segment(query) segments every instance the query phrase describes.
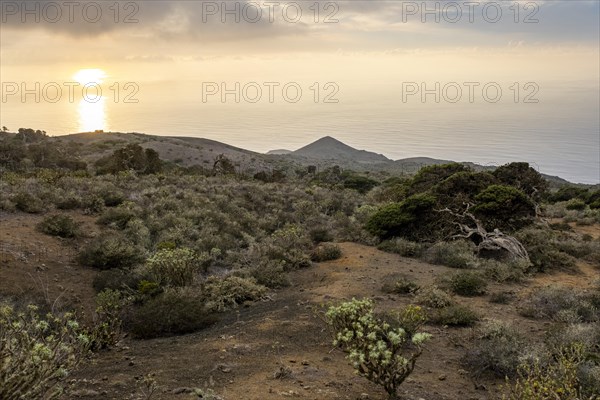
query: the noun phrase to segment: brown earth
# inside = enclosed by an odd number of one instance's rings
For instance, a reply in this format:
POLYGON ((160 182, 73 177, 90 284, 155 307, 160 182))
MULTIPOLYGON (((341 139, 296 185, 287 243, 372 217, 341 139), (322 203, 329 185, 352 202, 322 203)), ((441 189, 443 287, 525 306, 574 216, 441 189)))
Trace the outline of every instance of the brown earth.
MULTIPOLYGON (((152 373, 159 387, 151 398, 155 400, 199 398, 189 393, 192 388, 211 388, 226 400, 265 400, 291 398, 323 400, 344 399, 386 399, 385 391, 354 374, 343 353, 332 347, 330 333, 320 315, 323 305, 355 297, 372 297, 380 310, 389 310, 410 304, 412 297, 383 294, 381 286, 391 275, 402 273, 412 278, 421 286, 433 283, 456 270, 382 252, 372 247, 351 243, 342 243, 343 258, 335 261, 317 264, 310 268, 292 273, 292 287, 271 293, 269 300, 251 304, 223 315, 221 321, 209 329, 191 335, 142 341, 124 338, 115 349, 98 353, 73 377, 76 390, 69 399, 143 399, 141 378, 152 373), (275 376, 282 370, 284 376, 275 376)), ((47 298, 52 304, 59 295, 61 303, 74 305, 89 314, 92 308, 93 291, 91 284, 96 272, 78 265, 74 260, 79 242, 48 237, 34 230, 41 217, 21 214, 11 215, 2 214, 0 218, 0 294, 13 296, 24 301, 47 298)), ((497 399, 503 381, 490 378, 473 379, 461 361, 475 332, 470 328, 450 328, 428 325, 424 329, 433 335, 413 374, 402 386, 400 392, 405 399, 447 400, 462 399, 497 399)), ((512 321, 531 338, 542 338, 549 324, 523 318, 517 312, 518 299, 506 305, 491 303, 488 296, 472 298, 457 297, 457 302, 470 306, 484 317, 512 321)), ((599 271, 586 264, 580 264, 581 273, 540 275, 520 285, 490 285, 489 292, 512 291, 519 299, 532 287, 561 284, 587 289, 599 271)), ((97 230, 91 217, 72 214, 92 235, 97 230)))

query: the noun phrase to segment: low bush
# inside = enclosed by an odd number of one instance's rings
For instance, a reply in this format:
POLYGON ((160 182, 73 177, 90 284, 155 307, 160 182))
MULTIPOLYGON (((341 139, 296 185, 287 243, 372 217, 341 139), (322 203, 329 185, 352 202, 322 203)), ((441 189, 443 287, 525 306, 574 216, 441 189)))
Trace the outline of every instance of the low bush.
POLYGON ((112 269, 99 271, 93 280, 92 285, 97 293, 101 292, 107 289, 114 290, 136 290, 140 282, 145 279, 143 275, 134 270, 112 269))
POLYGON ((474 325, 479 319, 479 315, 466 306, 458 305, 453 305, 439 309, 433 314, 432 322, 442 325, 461 327, 466 327, 474 325))
POLYGON ((387 240, 380 243, 377 247, 380 250, 392 253, 398 254, 404 257, 420 257, 424 250, 424 245, 401 238, 396 238, 387 240))
POLYGON ((78 235, 79 232, 77 223, 70 216, 62 214, 46 216, 37 226, 38 230, 44 233, 52 236, 56 236, 64 238, 72 238, 78 235))
POLYGON ((146 258, 143 250, 133 244, 123 236, 107 233, 94 239, 82 249, 79 255, 79 261, 84 265, 104 270, 115 268, 129 268, 140 263, 146 258))
POLYGON ((600 392, 600 365, 591 361, 584 361, 579 364, 577 372, 577 380, 580 386, 580 391, 583 399, 597 400, 600 392))
POLYGON ((255 267, 250 270, 250 275, 255 279, 258 284, 272 289, 276 289, 290 286, 290 280, 281 261, 268 260, 255 267))
POLYGON ((89 338, 82 333, 78 323, 74 320, 72 313, 59 316, 51 314, 41 317, 36 306, 31 306, 21 312, 6 304, 0 304, 0 399, 42 399, 59 398, 69 387, 67 380, 68 376, 85 359, 89 345, 89 338))
POLYGON ((482 260, 479 262, 479 266, 487 278, 500 283, 511 282, 515 283, 522 282, 525 278, 525 273, 531 265, 525 261, 520 261, 502 262, 494 260, 482 260))
POLYGON ((570 270, 575 267, 576 261, 573 257, 559 249, 556 244, 556 239, 555 232, 549 229, 531 227, 518 232, 514 235, 524 246, 527 250, 533 267, 536 271, 541 272, 555 269, 564 270, 570 270))
POLYGON ((532 363, 521 363, 518 367, 518 378, 511 384, 507 385, 507 394, 502 398, 508 400, 537 400, 552 399, 563 400, 580 399, 593 400, 597 399, 596 393, 588 397, 584 395, 581 383, 578 378, 578 372, 579 366, 584 362, 584 355, 580 346, 574 346, 570 348, 562 350, 555 361, 546 366, 542 365, 537 359, 532 363))
POLYGON ((110 208, 105 210, 102 214, 97 220, 98 225, 110 226, 114 228, 122 230, 126 227, 128 222, 136 217, 136 213, 132 210, 124 207, 119 207, 115 208, 110 208))
POLYGON ((446 242, 438 242, 425 251, 424 257, 426 261, 433 264, 444 265, 453 268, 459 268, 463 269, 468 268, 473 268, 476 264, 476 258, 474 254, 474 245, 468 241, 458 240, 460 241, 446 242))
POLYGON ((28 213, 36 214, 41 213, 45 211, 46 207, 43 201, 37 197, 30 194, 26 192, 20 192, 10 198, 13 204, 14 204, 17 210, 22 211, 28 213))
POLYGON ((90 340, 91 348, 94 350, 104 349, 114 345, 121 339, 122 331, 122 327, 121 310, 126 306, 126 301, 121 292, 114 290, 107 289, 97 294, 95 299, 96 305, 94 324, 88 334, 90 340))
POLYGON ((590 322, 597 321, 600 317, 600 310, 594 306, 586 296, 572 288, 553 286, 548 286, 531 293, 527 298, 522 301, 519 311, 523 316, 536 319, 552 319, 564 322, 577 322, 575 321, 590 322))
POLYGON ((207 269, 211 259, 209 254, 198 254, 192 250, 187 248, 177 248, 172 250, 168 249, 160 250, 146 261, 145 270, 152 280, 164 286, 187 286, 192 284, 197 274, 207 269))
POLYGON ((331 306, 326 313, 327 322, 332 326, 334 334, 333 344, 339 347, 348 353, 348 358, 356 370, 358 374, 383 387, 391 398, 395 398, 399 387, 413 371, 417 360, 422 353, 424 344, 432 336, 418 331, 425 320, 423 312, 419 307, 409 306, 403 313, 405 323, 409 323, 406 330, 401 324, 390 325, 387 321, 383 321, 375 316, 373 303, 368 299, 362 300, 354 300, 335 306, 331 306))
POLYGON ((80 208, 82 204, 82 200, 81 197, 73 193, 69 193, 64 197, 57 199, 55 204, 57 209, 62 210, 72 210, 80 208))
POLYGON ((464 359, 465 363, 477 377, 485 372, 489 372, 501 378, 508 376, 512 377, 516 375, 518 365, 522 356, 526 351, 526 342, 522 334, 511 325, 505 322, 497 320, 488 320, 477 331, 475 341, 470 346, 464 359))
POLYGON ((310 229, 309 235, 312 241, 316 244, 318 244, 324 242, 329 242, 333 240, 334 238, 333 236, 328 229, 324 228, 316 228, 311 230, 310 229))
POLYGON ((132 309, 126 320, 126 325, 135 337, 144 339, 190 333, 206 328, 217 322, 218 318, 207 310, 201 296, 191 290, 169 289, 160 295, 150 299, 138 307, 132 309))
POLYGON ((417 291, 416 301, 420 304, 433 308, 442 308, 447 307, 453 304, 453 301, 451 297, 448 293, 434 285, 421 288, 417 291))
POLYGON ((403 275, 393 275, 395 276, 388 277, 381 290, 386 293, 405 294, 414 294, 420 289, 419 285, 408 277, 403 275))
POLYGON ((211 311, 220 312, 237 307, 247 301, 253 301, 260 300, 266 294, 266 288, 256 283, 255 279, 249 279, 231 275, 225 278, 209 277, 203 285, 202 290, 203 297, 206 302, 207 309, 211 311))
POLYGON ((502 292, 497 292, 490 294, 490 296, 489 300, 491 303, 502 304, 508 304, 515 299, 515 295, 513 292, 505 291, 500 291, 502 292))
POLYGON ((548 330, 545 341, 548 349, 553 354, 558 354, 562 349, 570 347, 576 344, 583 346, 583 350, 588 354, 596 353, 600 353, 600 325, 596 324, 582 323, 575 323, 571 324, 556 324, 548 330))
POLYGON ((332 244, 326 243, 328 244, 323 244, 318 246, 311 254, 311 260, 315 262, 322 262, 326 261, 335 260, 341 258, 342 254, 341 248, 337 244, 332 244))
POLYGON ((487 282, 479 272, 465 271, 466 272, 461 272, 454 275, 450 278, 450 287, 453 293, 463 296, 477 296, 485 294, 487 286, 487 282))
POLYGON ((586 207, 586 202, 580 199, 571 199, 566 203, 565 208, 568 210, 574 210, 581 211, 585 209, 586 207))

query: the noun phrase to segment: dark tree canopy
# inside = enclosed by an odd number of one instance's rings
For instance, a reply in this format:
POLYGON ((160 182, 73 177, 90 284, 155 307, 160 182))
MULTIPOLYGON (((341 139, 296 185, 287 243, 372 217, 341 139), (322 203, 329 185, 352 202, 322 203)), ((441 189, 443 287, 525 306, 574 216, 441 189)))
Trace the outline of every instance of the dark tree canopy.
POLYGON ((157 152, 152 149, 143 149, 139 144, 130 144, 122 148, 114 151, 112 155, 101 159, 96 162, 97 171, 99 174, 116 173, 124 171, 135 171, 139 173, 150 174, 157 173, 162 170, 162 162, 157 152))

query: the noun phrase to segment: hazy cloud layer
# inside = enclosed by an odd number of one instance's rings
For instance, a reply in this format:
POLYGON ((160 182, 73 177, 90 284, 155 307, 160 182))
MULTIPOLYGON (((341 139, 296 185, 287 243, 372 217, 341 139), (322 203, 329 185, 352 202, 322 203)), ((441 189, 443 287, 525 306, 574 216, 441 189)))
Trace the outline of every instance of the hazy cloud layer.
POLYGON ((470 42, 485 44, 505 41, 504 37, 519 36, 523 41, 549 43, 597 41, 600 7, 598 1, 497 1, 487 0, 475 2, 459 1, 453 2, 431 1, 320 1, 318 23, 314 22, 315 10, 313 1, 285 2, 271 2, 246 0, 232 1, 120 1, 118 8, 113 1, 96 1, 82 0, 75 2, 40 0, 2 1, 2 30, 34 30, 43 29, 54 34, 65 34, 76 38, 112 34, 120 35, 124 33, 155 39, 185 41, 244 41, 283 36, 309 36, 324 32, 332 34, 366 32, 393 35, 399 46, 405 40, 409 46, 414 38, 429 41, 433 36, 440 45, 453 44, 454 36, 466 31, 471 35, 470 42), (327 24, 322 21, 329 15, 338 20, 338 24, 327 24), (302 9, 302 18, 296 23, 288 22, 295 19, 297 8, 302 9), (263 16, 254 21, 259 5, 263 16), (40 18, 39 23, 35 21, 36 11, 40 18), (439 37, 439 30, 446 33, 443 37, 439 37), (497 19, 499 9, 503 16, 497 19), (225 12, 238 9, 237 13, 225 12), (58 19, 57 10, 63 15, 58 19), (99 11, 101 15, 96 22, 99 11))

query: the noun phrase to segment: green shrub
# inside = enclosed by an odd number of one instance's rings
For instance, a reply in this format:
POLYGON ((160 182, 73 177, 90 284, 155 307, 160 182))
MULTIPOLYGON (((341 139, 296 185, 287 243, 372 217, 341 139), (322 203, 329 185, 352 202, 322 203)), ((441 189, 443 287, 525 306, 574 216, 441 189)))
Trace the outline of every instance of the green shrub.
POLYGON ((499 291, 501 292, 496 292, 491 294, 489 300, 491 303, 502 304, 508 304, 515 299, 515 295, 513 292, 505 291, 499 291))
POLYGON ((424 245, 401 238, 396 238, 387 240, 380 243, 377 247, 380 250, 392 253, 398 254, 404 257, 420 257, 424 250, 424 245))
POLYGON ((38 230, 46 234, 53 236, 58 236, 64 238, 71 238, 77 236, 79 232, 77 223, 70 216, 62 214, 57 214, 55 215, 47 216, 37 226, 38 230))
POLYGON ((231 275, 225 278, 209 277, 203 285, 202 290, 203 296, 206 301, 207 310, 220 312, 235 308, 247 301, 256 301, 262 299, 266 292, 265 286, 258 285, 254 279, 249 279, 231 275))
POLYGON ((461 327, 466 327, 474 325, 479 319, 479 315, 466 306, 458 305, 452 305, 447 307, 437 310, 432 319, 432 321, 438 324, 443 325, 461 327))
POLYGON ((516 283, 521 282, 525 279, 525 273, 531 264, 524 260, 519 260, 507 262, 502 262, 494 260, 480 260, 479 265, 480 269, 482 269, 485 275, 491 279, 499 283, 512 282, 516 283))
POLYGON ((126 227, 128 222, 136 217, 136 215, 134 211, 130 209, 122 207, 112 208, 105 210, 101 216, 97 220, 98 225, 110 226, 122 230, 126 227))
POLYGON ((207 269, 211 259, 208 254, 198 254, 192 250, 187 248, 177 248, 172 250, 160 250, 147 260, 145 270, 152 280, 164 286, 186 286, 192 284, 197 274, 207 269))
POLYGON ((433 308, 442 308, 447 307, 453 304, 452 298, 448 293, 434 285, 421 288, 417 291, 416 301, 420 304, 433 308))
POLYGON ((57 209, 62 210, 72 210, 80 208, 82 204, 82 199, 78 195, 74 194, 69 194, 64 197, 57 199, 55 204, 57 209))
POLYGON ((532 363, 521 363, 518 367, 518 377, 514 383, 507 385, 507 394, 502 398, 506 400, 543 400, 548 399, 567 400, 584 399, 595 400, 598 396, 584 397, 581 391, 581 384, 578 379, 578 368, 583 362, 584 355, 580 346, 573 346, 572 348, 564 349, 554 362, 544 368, 537 359, 532 363))
POLYGON ((114 345, 120 340, 122 333, 122 327, 121 312, 127 301, 123 298, 122 294, 118 291, 107 289, 97 294, 95 299, 96 305, 96 311, 94 324, 88 335, 90 339, 91 348, 94 350, 104 349, 114 345))
POLYGON ((283 264, 281 261, 267 260, 267 261, 251 269, 250 274, 256 281, 260 285, 273 289, 276 289, 290 286, 290 281, 283 264))
POLYGON ((563 270, 573 269, 576 264, 575 258, 560 250, 556 244, 556 238, 555 234, 552 230, 539 228, 527 228, 516 233, 515 236, 524 246, 528 252, 533 268, 540 272, 556 269, 563 270))
POLYGON ((567 202, 566 206, 565 206, 567 210, 574 210, 581 211, 585 209, 586 208, 586 204, 583 200, 579 199, 572 199, 567 202))
POLYGON ((465 271, 453 275, 450 280, 450 289, 456 294, 463 296, 476 296, 485 294, 487 286, 487 282, 479 272, 465 271))
POLYGON ((84 210, 85 213, 90 215, 94 214, 98 214, 102 212, 105 208, 104 201, 103 199, 97 196, 93 195, 89 195, 84 198, 81 206, 84 210))
POLYGON ((30 194, 26 192, 19 192, 10 199, 14 204, 17 210, 22 211, 28 213, 36 214, 41 213, 46 209, 44 202, 37 197, 30 194))
POLYGON ((527 345, 523 335, 510 324, 499 320, 488 320, 478 329, 476 338, 474 343, 470 345, 464 360, 466 365, 472 370, 474 374, 479 375, 488 371, 501 378, 508 376, 515 376, 521 357, 527 352, 527 345))
POLYGON ((99 271, 94 278, 92 284, 93 287, 97 293, 101 292, 107 289, 114 290, 135 290, 144 277, 134 270, 112 269, 99 271))
POLYGON ((549 200, 554 203, 559 202, 565 202, 574 199, 583 199, 587 193, 587 189, 574 186, 570 186, 566 185, 568 186, 563 186, 549 196, 549 200))
POLYGON ((516 188, 522 191, 527 195, 533 197, 539 197, 545 193, 549 186, 548 181, 537 171, 525 162, 513 162, 501 166, 495 169, 492 173, 502 184, 508 185, 516 188))
POLYGON ((586 296, 572 288, 553 286, 548 286, 531 293, 527 298, 522 301, 519 310, 521 314, 527 317, 537 319, 553 319, 566 322, 576 322, 574 321, 565 321, 565 318, 580 320, 584 322, 589 322, 598 321, 600 317, 600 310, 594 306, 586 296))
POLYGON ((339 347, 348 353, 348 357, 358 374, 383 387, 391 398, 396 397, 398 388, 413 371, 417 360, 423 351, 422 344, 432 336, 426 333, 418 332, 425 320, 423 312, 419 307, 409 306, 404 313, 404 321, 409 323, 408 330, 399 325, 392 325, 374 316, 373 304, 369 299, 359 300, 355 299, 337 306, 331 306, 326 313, 327 322, 332 326, 334 333, 334 345, 339 347))
POLYGON ((474 254, 474 245, 468 241, 458 240, 460 241, 446 242, 438 242, 425 251, 425 255, 424 256, 426 261, 433 264, 444 265, 453 268, 473 268, 475 265, 477 260, 474 254))
POLYGON ((591 361, 585 361, 579 364, 577 372, 577 380, 580 386, 580 391, 583 399, 597 400, 600 392, 600 365, 591 361))
POLYGON ((460 172, 470 172, 470 168, 458 163, 449 163, 451 164, 433 165, 424 167, 419 170, 410 183, 410 194, 421 193, 429 190, 439 183, 460 172))
POLYGON ((413 294, 417 293, 420 287, 417 283, 406 276, 402 275, 398 276, 396 275, 389 277, 381 289, 386 293, 405 294, 413 294))
POLYGON ((79 261, 84 265, 104 270, 115 268, 129 268, 144 261, 144 251, 131 243, 125 238, 118 235, 107 233, 96 238, 83 248, 79 255, 79 261))
POLYGON ((356 175, 351 175, 346 177, 343 182, 343 186, 346 188, 355 190, 362 194, 364 194, 368 192, 379 184, 378 182, 374 180, 364 176, 356 175))
MULTIPOLYGON (((570 347, 576 344, 581 345, 586 354, 600 353, 600 324, 580 323, 565 324, 559 323, 551 327, 547 332, 545 342, 548 349, 553 355, 559 354, 562 349, 570 347)), ((595 358, 599 355, 597 354, 588 358, 595 358)))
POLYGON ((135 337, 144 339, 190 333, 206 328, 218 321, 217 317, 207 311, 203 300, 199 295, 188 290, 176 289, 169 289, 160 295, 150 299, 138 307, 134 308, 126 321, 126 325, 135 337))
POLYGON ((316 228, 311 230, 310 229, 309 235, 312 241, 316 244, 324 242, 329 242, 333 240, 334 238, 332 234, 330 233, 328 229, 324 228, 316 228))
POLYGON ((84 360, 88 350, 89 338, 82 333, 72 314, 66 314, 61 317, 49 314, 43 318, 38 315, 38 309, 34 306, 29 306, 24 312, 19 312, 10 306, 0 304, 0 399, 58 399, 68 387, 67 382, 69 375, 84 360))
POLYGON ((431 237, 432 232, 428 224, 436 217, 433 210, 437 200, 433 195, 427 194, 418 194, 410 197, 399 203, 394 203, 384 206, 374 213, 367 223, 366 228, 370 233, 383 239, 400 236, 410 240, 419 240, 422 238, 431 237))
POLYGON ((491 185, 475 197, 476 205, 472 208, 472 212, 481 219, 488 230, 499 229, 505 231, 513 231, 530 224, 535 216, 535 206, 531 200, 523 192, 513 186, 491 185))
POLYGON ((315 262, 322 262, 326 261, 335 260, 341 258, 342 254, 341 248, 335 244, 327 244, 329 243, 318 246, 311 254, 311 260, 315 262))

